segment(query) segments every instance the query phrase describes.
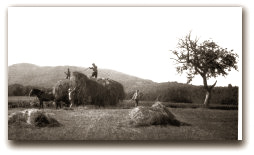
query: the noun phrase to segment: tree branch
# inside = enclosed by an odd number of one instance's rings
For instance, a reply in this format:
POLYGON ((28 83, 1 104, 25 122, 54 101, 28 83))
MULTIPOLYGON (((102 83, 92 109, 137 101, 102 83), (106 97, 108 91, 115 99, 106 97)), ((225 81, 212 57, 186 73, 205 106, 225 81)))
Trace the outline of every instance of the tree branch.
POLYGON ((210 88, 210 90, 214 88, 217 82, 217 79, 214 84, 211 86, 210 86, 209 90, 210 88))
POLYGON ((193 65, 195 66, 195 70, 201 75, 204 73, 202 72, 201 72, 199 68, 197 67, 199 66, 193 65))
POLYGON ((188 61, 181 61, 174 58, 169 58, 172 59, 178 62, 179 63, 186 63, 188 61))

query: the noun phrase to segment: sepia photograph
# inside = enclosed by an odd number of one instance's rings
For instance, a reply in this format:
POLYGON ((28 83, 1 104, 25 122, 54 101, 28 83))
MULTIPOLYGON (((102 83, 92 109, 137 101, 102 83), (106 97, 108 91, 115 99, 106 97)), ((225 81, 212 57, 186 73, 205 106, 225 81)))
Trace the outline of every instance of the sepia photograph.
POLYGON ((96 141, 138 141, 142 140, 153 141, 231 141, 242 141, 242 62, 243 58, 242 45, 242 7, 37 7, 8 7, 8 102, 8 140, 17 141, 35 141, 39 140, 60 141, 71 140, 96 141))

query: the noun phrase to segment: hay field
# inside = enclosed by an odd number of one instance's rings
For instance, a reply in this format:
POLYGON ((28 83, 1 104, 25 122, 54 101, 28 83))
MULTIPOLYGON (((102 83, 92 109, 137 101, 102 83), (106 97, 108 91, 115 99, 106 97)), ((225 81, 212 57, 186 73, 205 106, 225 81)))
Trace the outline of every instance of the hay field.
MULTIPOLYGON (((39 106, 39 101, 37 97, 31 96, 32 97, 26 96, 8 96, 8 109, 13 108, 38 108, 39 106)), ((44 100, 44 107, 48 107, 55 108, 55 105, 51 104, 54 102, 50 101, 46 102, 44 100)))
MULTIPOLYGON (((177 119, 181 121, 190 123, 192 126, 182 126, 178 127, 169 125, 161 126, 160 125, 154 126, 149 126, 135 127, 129 124, 129 113, 131 109, 116 109, 118 108, 111 109, 107 108, 103 109, 95 109, 80 107, 74 107, 73 110, 66 110, 62 109, 58 110, 47 108, 43 111, 53 114, 54 116, 63 126, 59 127, 46 127, 42 128, 23 126, 16 126, 8 125, 8 139, 11 140, 237 140, 238 116, 238 110, 226 110, 206 109, 198 108, 194 109, 190 108, 169 108, 175 114, 177 119)), ((24 110, 24 108, 12 108, 8 110, 8 114, 10 114, 17 111, 24 110)))
POLYGON ((38 102, 39 105, 39 102, 37 98, 36 97, 22 96, 8 96, 8 108, 12 108, 23 107, 31 107, 30 103, 33 102, 38 102))
POLYGON ((26 102, 37 101, 38 100, 37 97, 22 96, 8 96, 8 102, 14 102, 19 103, 26 102))

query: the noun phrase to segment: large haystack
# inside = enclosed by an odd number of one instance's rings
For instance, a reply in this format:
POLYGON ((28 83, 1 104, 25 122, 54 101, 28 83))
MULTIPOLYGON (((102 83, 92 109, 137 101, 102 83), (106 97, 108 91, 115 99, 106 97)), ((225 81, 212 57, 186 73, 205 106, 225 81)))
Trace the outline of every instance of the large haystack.
POLYGON ((167 108, 159 102, 156 102, 156 103, 151 106, 153 107, 148 107, 140 106, 135 108, 131 110, 129 114, 130 118, 132 124, 136 126, 140 126, 157 125, 164 125, 169 124, 177 126, 181 126, 181 122, 176 119, 174 115, 174 114, 171 113, 168 108, 167 108))
POLYGON ((107 105, 115 105, 121 100, 124 98, 124 91, 123 86, 119 83, 115 81, 108 79, 90 79, 85 75, 79 72, 73 72, 70 81, 71 79, 71 84, 74 89, 75 87, 74 99, 75 97, 75 104, 80 105, 89 104, 102 106, 107 105))
POLYGON ((25 110, 16 112, 11 114, 8 118, 8 124, 11 125, 27 126, 30 125, 38 127, 57 127, 62 125, 54 118, 53 118, 52 114, 47 113, 37 109, 27 109, 25 110))

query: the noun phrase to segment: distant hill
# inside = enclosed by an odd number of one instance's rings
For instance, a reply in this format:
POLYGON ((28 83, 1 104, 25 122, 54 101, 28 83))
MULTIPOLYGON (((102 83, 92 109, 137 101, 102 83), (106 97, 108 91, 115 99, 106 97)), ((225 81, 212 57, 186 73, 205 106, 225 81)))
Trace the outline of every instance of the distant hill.
MULTIPOLYGON (((92 72, 91 70, 83 67, 69 66, 57 66, 53 67, 49 66, 41 67, 36 65, 25 63, 21 63, 19 64, 15 64, 8 67, 8 85, 16 84, 20 84, 26 86, 35 86, 48 88, 52 88, 56 82, 60 80, 65 78, 65 73, 67 70, 68 67, 72 73, 72 71, 77 71, 85 74, 88 76, 90 76, 92 72)), ((121 83, 124 87, 126 92, 128 92, 134 90, 138 88, 142 88, 145 86, 152 86, 158 84, 152 81, 143 79, 137 77, 128 75, 123 73, 108 69, 100 69, 98 70, 99 73, 98 77, 108 78, 112 79, 121 83)))
MULTIPOLYGON (((99 77, 108 78, 112 79, 121 83, 124 87, 126 95, 126 99, 130 99, 137 88, 143 94, 141 99, 153 101, 155 100, 166 101, 178 102, 193 103, 203 103, 205 96, 205 92, 202 86, 196 86, 192 85, 173 82, 157 83, 150 80, 143 79, 133 76, 128 75, 120 72, 108 69, 99 69, 99 77)), ((89 76, 91 75, 92 71, 89 69, 81 67, 70 66, 42 67, 31 64, 23 63, 19 64, 12 65, 8 67, 8 95, 12 96, 19 95, 27 95, 29 91, 32 87, 42 88, 46 90, 52 89, 55 83, 60 80, 65 79, 65 73, 68 67, 71 72, 78 71, 85 74, 89 76)), ((213 94, 211 99, 211 103, 224 104, 238 104, 238 87, 215 87, 213 90, 213 94)))

